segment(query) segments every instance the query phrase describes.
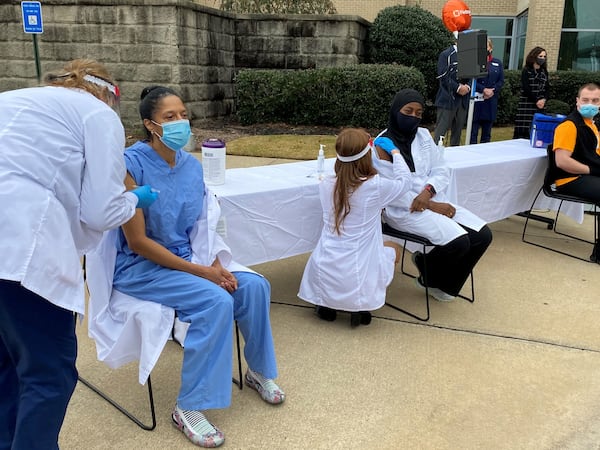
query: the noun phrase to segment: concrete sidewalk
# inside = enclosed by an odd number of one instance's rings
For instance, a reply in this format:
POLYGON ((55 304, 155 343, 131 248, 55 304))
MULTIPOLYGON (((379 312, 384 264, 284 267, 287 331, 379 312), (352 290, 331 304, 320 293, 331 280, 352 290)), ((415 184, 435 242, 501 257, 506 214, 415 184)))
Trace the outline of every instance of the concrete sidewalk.
MULTIPOLYGON (((280 371, 279 381, 289 397, 279 408, 266 405, 253 390, 234 388, 231 408, 208 412, 208 417, 226 433, 225 449, 600 449, 600 355, 600 267, 520 242, 524 219, 516 216, 491 224, 495 240, 475 271, 476 302, 432 303, 431 321, 421 324, 386 306, 374 312, 373 324, 351 329, 348 316, 342 313, 333 324, 317 319, 311 306, 297 299, 296 294, 308 254, 252 267, 269 278, 272 285, 272 323, 280 371)), ((79 384, 70 405, 60 439, 61 449, 188 449, 194 447, 171 423, 170 415, 178 390, 182 351, 175 343, 168 343, 152 375, 159 426, 152 432, 144 432, 85 387, 79 384)), ((132 365, 113 371, 96 361, 94 343, 86 336, 85 327, 79 327, 80 349, 78 364, 81 374, 105 388, 144 417, 145 389, 137 384, 137 366, 132 365)), ((399 270, 388 292, 388 301, 413 309, 424 308, 423 294, 399 270)), ((228 168, 283 162, 272 159, 228 157, 228 168)), ((573 232, 592 236, 592 217, 587 216, 583 227, 563 217, 560 222, 573 232)), ((553 235, 553 244, 576 249, 586 256, 592 249, 553 235)), ((544 239, 551 234, 542 224, 534 223, 530 231, 544 239)))

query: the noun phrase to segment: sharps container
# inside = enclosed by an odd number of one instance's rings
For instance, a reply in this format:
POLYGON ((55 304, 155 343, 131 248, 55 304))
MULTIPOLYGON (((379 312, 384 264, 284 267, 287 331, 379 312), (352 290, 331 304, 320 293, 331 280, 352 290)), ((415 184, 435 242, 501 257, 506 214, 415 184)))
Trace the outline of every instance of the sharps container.
POLYGON ((225 183, 226 159, 226 147, 224 142, 219 139, 212 138, 203 141, 201 147, 202 159, 202 163, 204 175, 204 180, 207 185, 220 185, 225 183))

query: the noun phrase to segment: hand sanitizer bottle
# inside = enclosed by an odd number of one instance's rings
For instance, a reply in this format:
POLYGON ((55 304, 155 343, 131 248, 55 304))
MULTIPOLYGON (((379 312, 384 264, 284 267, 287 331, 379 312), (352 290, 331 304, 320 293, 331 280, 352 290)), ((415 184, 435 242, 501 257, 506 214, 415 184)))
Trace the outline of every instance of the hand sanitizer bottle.
POLYGON ((325 145, 324 144, 320 144, 320 146, 317 159, 317 177, 321 180, 324 176, 324 163, 325 159, 324 150, 325 145))
POLYGON ((438 143, 438 148, 443 151, 445 149, 444 144, 444 136, 440 136, 438 143))

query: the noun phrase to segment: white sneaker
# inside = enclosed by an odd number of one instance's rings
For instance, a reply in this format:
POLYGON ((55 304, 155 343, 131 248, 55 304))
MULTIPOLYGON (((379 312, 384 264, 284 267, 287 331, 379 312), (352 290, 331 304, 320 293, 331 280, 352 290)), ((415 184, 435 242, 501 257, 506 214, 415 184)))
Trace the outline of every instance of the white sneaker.
POLYGON ((184 433, 189 440, 200 447, 211 448, 217 447, 223 444, 225 438, 223 433, 216 427, 208 421, 202 412, 194 410, 183 410, 177 404, 172 413, 172 419, 175 426, 184 433))
POLYGON ((285 394, 281 388, 271 379, 268 379, 258 373, 248 369, 245 376, 245 381, 247 385, 258 392, 263 400, 271 404, 279 404, 284 402, 285 398, 285 394))
MULTIPOLYGON (((450 302, 456 299, 456 297, 446 293, 440 289, 436 288, 429 287, 428 290, 429 294, 435 299, 441 302, 450 302)), ((416 287, 420 289, 425 290, 425 286, 421 282, 418 277, 414 279, 416 287)))

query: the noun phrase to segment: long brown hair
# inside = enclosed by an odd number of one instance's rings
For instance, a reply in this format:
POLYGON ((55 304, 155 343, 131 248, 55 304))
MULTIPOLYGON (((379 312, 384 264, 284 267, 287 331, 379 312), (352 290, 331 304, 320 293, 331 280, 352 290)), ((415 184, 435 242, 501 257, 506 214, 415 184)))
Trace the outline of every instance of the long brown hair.
MULTIPOLYGON (((542 52, 546 52, 547 51, 543 48, 538 46, 536 46, 529 52, 526 58, 525 62, 525 66, 531 69, 533 68, 533 64, 536 63, 536 59, 542 52)), ((547 61, 540 67, 546 70, 547 65, 547 61)))
MULTIPOLYGON (((333 194, 335 222, 335 231, 340 236, 343 222, 350 211, 350 198, 353 192, 365 181, 377 173, 373 166, 370 151, 357 161, 347 162, 343 162, 337 159, 335 163, 336 182, 333 194)), ((369 134, 363 129, 348 128, 341 131, 336 140, 335 146, 337 155, 344 157, 352 156, 358 154, 369 144, 370 138, 369 134)))
POLYGON ((66 63, 61 70, 46 75, 44 80, 47 85, 82 89, 90 93, 99 99, 106 102, 108 92, 107 88, 85 80, 85 75, 91 75, 101 79, 113 85, 117 85, 104 65, 92 59, 76 59, 66 63))

